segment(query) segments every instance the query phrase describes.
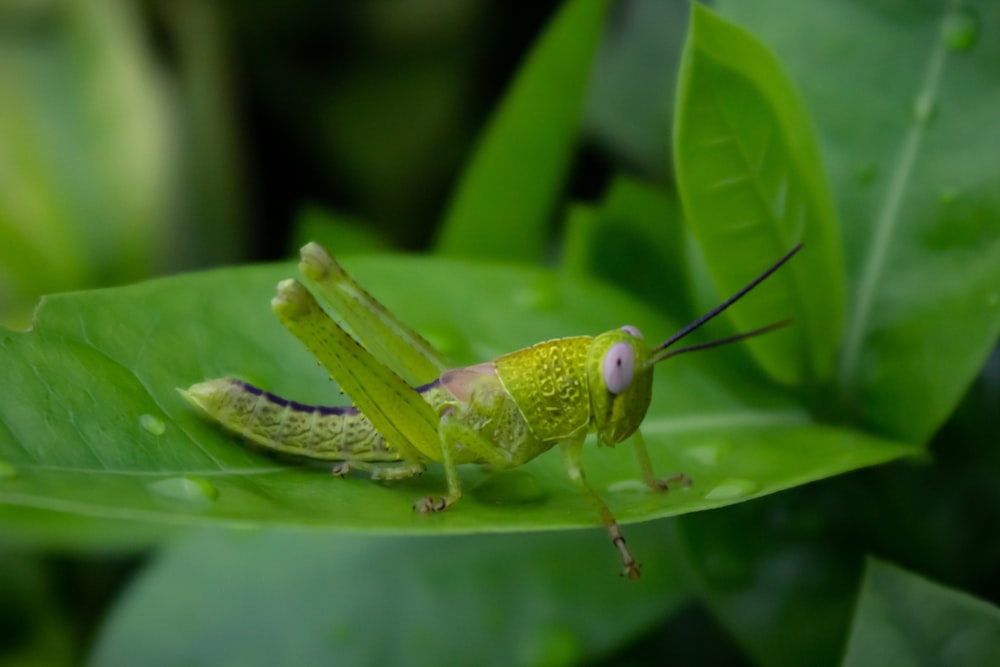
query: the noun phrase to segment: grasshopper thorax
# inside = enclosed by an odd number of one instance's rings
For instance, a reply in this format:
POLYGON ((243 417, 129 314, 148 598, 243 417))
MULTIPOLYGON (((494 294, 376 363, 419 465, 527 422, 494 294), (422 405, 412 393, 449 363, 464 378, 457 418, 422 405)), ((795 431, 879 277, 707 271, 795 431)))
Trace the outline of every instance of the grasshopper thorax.
POLYGON ((638 330, 630 325, 604 333, 593 338, 587 355, 587 373, 592 409, 593 429, 597 432, 600 443, 613 446, 631 436, 639 426, 644 418, 651 400, 653 367, 649 362, 653 353, 638 330))

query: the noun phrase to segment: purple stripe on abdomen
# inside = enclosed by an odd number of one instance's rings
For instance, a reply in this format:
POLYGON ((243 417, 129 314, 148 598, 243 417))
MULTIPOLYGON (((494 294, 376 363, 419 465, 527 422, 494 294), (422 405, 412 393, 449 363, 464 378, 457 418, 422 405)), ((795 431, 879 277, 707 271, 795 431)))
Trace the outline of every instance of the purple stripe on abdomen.
POLYGON ((286 399, 240 380, 233 381, 249 393, 256 396, 262 396, 269 402, 282 407, 288 407, 297 412, 317 412, 322 416, 335 415, 357 415, 360 411, 354 406, 323 406, 306 404, 286 399))

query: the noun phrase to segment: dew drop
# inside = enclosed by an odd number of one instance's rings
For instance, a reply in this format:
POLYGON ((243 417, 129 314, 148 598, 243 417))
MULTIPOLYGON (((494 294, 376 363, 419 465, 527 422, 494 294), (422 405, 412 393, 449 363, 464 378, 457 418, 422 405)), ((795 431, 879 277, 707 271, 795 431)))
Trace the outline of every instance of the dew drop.
POLYGON ((704 498, 708 500, 725 500, 743 497, 751 494, 759 489, 759 484, 750 480, 738 478, 730 478, 722 481, 706 493, 704 498))
POLYGON ((185 476, 164 479, 147 485, 149 491, 159 496, 199 506, 206 506, 211 504, 218 498, 218 491, 211 483, 204 479, 192 476, 185 476))
POLYGON ((160 419, 150 414, 142 414, 139 419, 140 424, 144 430, 158 436, 163 434, 166 430, 164 422, 160 419))
POLYGON ((548 494, 538 481, 536 477, 526 472, 517 470, 493 474, 471 490, 470 494, 480 502, 499 505, 526 504, 542 501, 547 498, 548 494))
POLYGON ((706 444, 689 448, 685 450, 686 455, 693 459, 702 465, 707 466, 713 466, 718 464, 722 447, 716 444, 706 444))
POLYGON ((17 470, 13 465, 4 461, 0 461, 0 480, 9 480, 17 477, 17 470))
POLYGON ((947 47, 955 51, 962 51, 971 48, 978 39, 981 24, 979 16, 970 7, 962 7, 954 10, 946 17, 942 25, 941 34, 947 47))

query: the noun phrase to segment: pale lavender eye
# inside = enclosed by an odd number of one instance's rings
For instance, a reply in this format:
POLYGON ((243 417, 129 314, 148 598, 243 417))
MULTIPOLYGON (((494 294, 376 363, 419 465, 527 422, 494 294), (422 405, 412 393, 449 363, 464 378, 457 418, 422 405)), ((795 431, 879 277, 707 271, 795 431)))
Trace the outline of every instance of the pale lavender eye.
POLYGON ((621 330, 639 339, 643 339, 643 336, 640 330, 636 327, 632 325, 626 325, 621 327, 621 330))
POLYGON ((634 357, 631 345, 625 342, 614 343, 605 355, 602 367, 603 377, 607 390, 613 394, 619 394, 627 390, 632 380, 634 368, 634 357))

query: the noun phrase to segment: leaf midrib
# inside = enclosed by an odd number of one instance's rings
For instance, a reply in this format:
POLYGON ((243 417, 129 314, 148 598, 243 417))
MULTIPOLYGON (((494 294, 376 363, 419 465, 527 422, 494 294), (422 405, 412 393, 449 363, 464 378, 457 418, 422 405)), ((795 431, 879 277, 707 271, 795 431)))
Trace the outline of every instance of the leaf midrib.
MULTIPOLYGON (((860 277, 855 290, 854 306, 851 310, 840 359, 840 387, 845 392, 857 387, 858 365, 862 343, 869 326, 877 288, 881 284, 894 231, 899 221, 902 202, 909 185, 909 177, 914 167, 928 124, 925 118, 913 118, 905 135, 884 199, 879 206, 867 252, 860 268, 860 277)), ((927 64, 921 88, 914 98, 915 104, 926 104, 930 109, 936 104, 939 94, 939 87, 947 50, 943 39, 938 38, 927 64)), ((944 10, 938 25, 953 11, 956 4, 954 0, 944 10)))

